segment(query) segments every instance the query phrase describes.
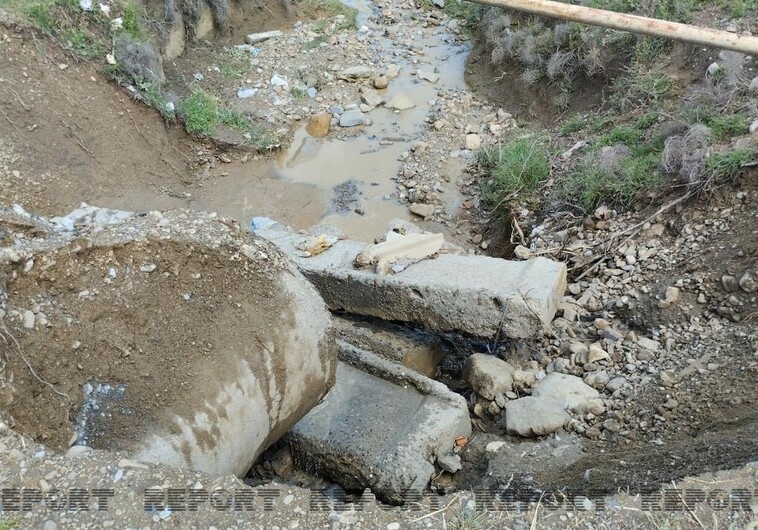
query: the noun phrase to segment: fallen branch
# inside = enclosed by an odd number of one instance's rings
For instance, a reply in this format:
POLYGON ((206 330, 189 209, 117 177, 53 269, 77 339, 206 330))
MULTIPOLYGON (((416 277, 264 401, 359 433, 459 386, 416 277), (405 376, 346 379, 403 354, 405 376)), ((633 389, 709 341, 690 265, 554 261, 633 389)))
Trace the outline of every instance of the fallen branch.
POLYGON ((444 507, 429 513, 413 520, 409 523, 415 523, 433 516, 439 513, 447 511, 454 502, 458 500, 458 495, 456 494, 450 502, 444 507))

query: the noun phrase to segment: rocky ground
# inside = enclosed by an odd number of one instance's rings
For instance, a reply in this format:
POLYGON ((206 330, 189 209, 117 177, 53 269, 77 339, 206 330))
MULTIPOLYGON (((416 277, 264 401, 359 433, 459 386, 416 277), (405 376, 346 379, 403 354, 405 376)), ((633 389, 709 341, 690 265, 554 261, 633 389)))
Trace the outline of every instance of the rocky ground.
MULTIPOLYGON (((758 188, 754 169, 735 184, 707 197, 691 198, 657 213, 655 207, 627 213, 602 206, 584 218, 535 212, 529 203, 513 209, 512 233, 506 242, 490 229, 473 162, 479 149, 531 132, 507 110, 467 90, 458 58, 469 47, 464 21, 439 8, 419 9, 411 2, 386 1, 361 6, 354 28, 347 14, 317 19, 275 18, 270 25, 237 27, 230 36, 190 45, 183 56, 166 64, 167 98, 178 107, 183 97, 198 89, 214 94, 228 107, 272 129, 281 144, 295 143, 282 159, 292 158, 306 132, 332 146, 369 139, 361 148, 387 154, 382 161, 381 201, 428 229, 438 230, 473 253, 489 253, 515 247, 514 259, 544 256, 568 262, 570 282, 557 316, 541 337, 522 341, 504 339, 485 342, 453 335, 442 337, 449 357, 441 364, 440 378, 468 398, 476 432, 459 453, 463 469, 454 474, 442 468, 431 484, 442 496, 413 511, 340 508, 313 509, 313 492, 274 483, 255 487, 256 511, 243 517, 205 508, 190 517, 175 510, 144 511, 142 490, 148 486, 241 489, 240 481, 141 465, 98 451, 64 456, 50 451, 69 444, 61 432, 47 437, 27 418, 2 418, 2 486, 35 488, 44 493, 73 486, 115 488, 109 511, 60 515, 47 507, 16 515, 5 510, 0 527, 70 528, 117 526, 127 519, 131 526, 262 527, 490 528, 495 527, 742 527, 755 511, 719 511, 704 506, 661 514, 645 511, 635 493, 690 476, 690 487, 754 490, 758 478, 752 466, 719 476, 702 474, 741 467, 755 459, 758 421, 754 383, 758 361, 758 188), (608 495, 627 488, 633 494, 608 500, 609 511, 589 514, 564 510, 548 511, 537 502, 516 513, 481 514, 467 490, 522 485, 531 493, 576 486, 608 495), (584 397, 569 413, 539 400, 539 386, 553 374, 564 374, 559 381, 584 397), (245 46, 248 32, 280 28, 284 35, 245 46), (274 488, 274 511, 263 511, 266 492, 274 488), (477 368, 472 352, 492 354, 477 368), (33 441, 14 432, 14 420, 24 434, 34 436, 33 441)), ((50 215, 66 213, 82 201, 142 211, 183 206, 224 211, 246 225, 253 213, 263 213, 304 229, 333 212, 329 197, 338 184, 337 211, 346 226, 366 218, 376 233, 385 231, 381 210, 369 200, 372 179, 358 180, 354 191, 340 183, 272 182, 278 154, 228 148, 240 138, 189 136, 177 126, 164 127, 156 113, 107 81, 90 62, 79 63, 55 44, 40 54, 43 39, 25 24, 5 21, 0 53, 10 59, 0 66, 0 118, 5 123, 0 148, 0 207, 20 203, 32 211, 50 215), (244 181, 251 202, 230 207, 241 186, 244 181)), ((14 333, 45 327, 53 311, 30 297, 28 307, 0 307, 0 316, 14 333)), ((273 465, 268 457, 259 462, 258 477, 324 486, 287 465, 273 465)), ((18 236, 19 228, 0 230, 0 244, 18 236)), ((365 164, 357 153, 348 153, 346 164, 365 164)), ((74 345, 77 341, 63 333, 57 339, 74 345)), ((110 344, 124 356, 123 344, 110 344)))

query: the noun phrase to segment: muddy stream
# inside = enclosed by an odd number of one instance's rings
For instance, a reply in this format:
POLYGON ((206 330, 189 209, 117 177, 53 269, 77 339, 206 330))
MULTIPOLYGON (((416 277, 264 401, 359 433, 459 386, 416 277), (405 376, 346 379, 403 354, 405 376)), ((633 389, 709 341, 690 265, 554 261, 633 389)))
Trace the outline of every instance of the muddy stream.
MULTIPOLYGON (((396 176, 402 164, 403 155, 423 133, 427 116, 440 90, 465 89, 464 68, 468 46, 448 44, 455 39, 441 27, 439 32, 424 39, 420 50, 410 51, 394 44, 390 39, 372 31, 374 58, 389 57, 400 67, 400 74, 386 89, 378 91, 386 101, 399 92, 408 96, 416 106, 411 109, 396 111, 380 106, 367 113, 368 125, 343 130, 351 133, 357 128, 359 133, 344 139, 331 136, 322 140, 308 135, 304 121, 287 147, 276 160, 252 160, 224 165, 224 176, 213 177, 186 197, 126 195, 108 200, 104 206, 134 210, 185 208, 213 211, 234 218, 247 225, 253 217, 269 217, 300 230, 323 223, 340 228, 348 238, 369 242, 383 235, 390 220, 396 218, 420 222, 394 197, 396 176), (419 80, 413 73, 419 69, 436 72, 440 79, 434 84, 419 80)), ((460 205, 457 180, 463 166, 461 162, 442 167, 441 173, 447 213, 453 216, 460 205)), ((357 26, 378 27, 368 20, 373 8, 366 0, 349 0, 345 3, 358 10, 357 26)), ((444 227, 435 224, 431 229, 444 232, 444 227)))

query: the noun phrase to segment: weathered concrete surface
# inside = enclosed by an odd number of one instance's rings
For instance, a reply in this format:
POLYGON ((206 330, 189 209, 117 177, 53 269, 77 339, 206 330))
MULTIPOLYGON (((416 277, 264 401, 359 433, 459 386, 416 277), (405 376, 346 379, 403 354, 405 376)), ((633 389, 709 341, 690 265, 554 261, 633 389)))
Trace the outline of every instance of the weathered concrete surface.
POLYGON ((426 377, 435 378, 438 366, 446 354, 439 336, 425 333, 412 331, 405 327, 390 323, 365 322, 354 319, 335 317, 333 321, 337 337, 348 343, 411 369, 426 377))
POLYGON ((288 437, 295 462, 305 469, 331 478, 347 489, 370 488, 379 499, 395 503, 402 502, 405 495, 422 493, 435 470, 435 455, 447 455, 453 449, 456 437, 471 434, 470 419, 464 398, 451 392, 443 385, 396 364, 339 341, 341 363, 337 367, 337 382, 325 399, 291 430, 288 437))
POLYGON ((499 334, 517 338, 525 338, 536 334, 552 321, 566 286, 566 266, 543 257, 517 262, 481 256, 465 256, 445 254, 413 264, 398 274, 383 276, 367 270, 356 269, 354 261, 367 245, 343 239, 319 255, 303 259, 296 248, 307 236, 291 232, 281 225, 275 224, 258 230, 258 234, 276 244, 293 258, 300 269, 317 288, 330 308, 389 320, 411 322, 435 331, 463 331, 477 336, 490 337, 499 334))
MULTIPOLYGON (((6 309, 13 314, 24 314, 29 300, 47 297, 49 290, 57 293, 45 307, 46 322, 24 328, 11 319, 7 320, 30 362, 44 374, 60 358, 54 381, 72 399, 70 403, 49 391, 33 398, 36 381, 25 382, 9 413, 24 418, 61 413, 61 429, 67 441, 68 406, 72 417, 83 409, 77 402, 95 386, 122 387, 124 400, 103 414, 100 405, 75 428, 77 438, 94 447, 126 452, 138 460, 190 468, 214 474, 245 474, 257 456, 315 406, 334 383, 337 355, 330 315, 316 290, 275 246, 260 238, 252 238, 214 214, 170 212, 138 216, 125 212, 84 207, 52 224, 12 210, 15 225, 39 227, 46 237, 10 239, 10 246, 0 246, 0 277, 14 279, 6 309)), ((27 375, 27 367, 9 365, 18 380, 27 375)))

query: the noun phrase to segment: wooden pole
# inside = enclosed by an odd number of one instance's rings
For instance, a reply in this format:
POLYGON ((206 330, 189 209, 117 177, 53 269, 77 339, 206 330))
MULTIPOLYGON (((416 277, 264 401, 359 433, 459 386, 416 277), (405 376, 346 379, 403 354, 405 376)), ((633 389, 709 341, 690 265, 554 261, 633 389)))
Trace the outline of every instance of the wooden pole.
POLYGON ((749 36, 701 27, 615 12, 549 0, 468 0, 481 4, 527 12, 533 14, 599 26, 657 37, 676 40, 758 56, 758 37, 749 36))

